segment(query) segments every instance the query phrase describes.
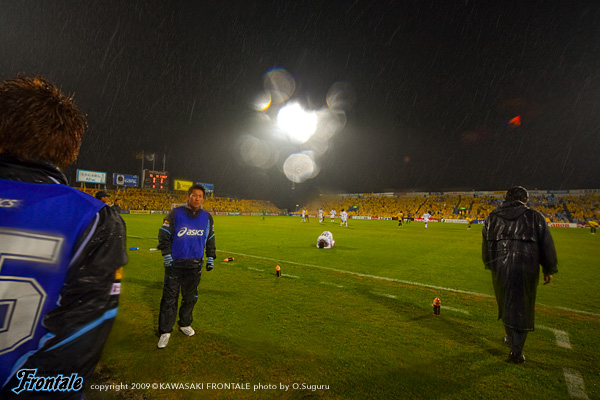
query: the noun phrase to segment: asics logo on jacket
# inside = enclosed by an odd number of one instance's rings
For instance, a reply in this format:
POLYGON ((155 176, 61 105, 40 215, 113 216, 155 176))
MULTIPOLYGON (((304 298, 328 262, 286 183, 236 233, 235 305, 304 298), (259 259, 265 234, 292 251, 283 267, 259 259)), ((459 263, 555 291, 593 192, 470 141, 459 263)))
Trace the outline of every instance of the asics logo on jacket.
POLYGON ((190 236, 203 236, 204 234, 204 230, 196 229, 188 229, 187 227, 183 227, 177 234, 178 237, 181 237, 185 235, 190 236))

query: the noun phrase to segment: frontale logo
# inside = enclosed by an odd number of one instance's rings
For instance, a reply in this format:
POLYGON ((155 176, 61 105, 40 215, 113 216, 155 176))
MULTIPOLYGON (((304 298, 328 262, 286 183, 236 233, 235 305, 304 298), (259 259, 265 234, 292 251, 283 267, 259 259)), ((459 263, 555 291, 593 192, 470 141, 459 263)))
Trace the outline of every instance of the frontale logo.
POLYGON ((204 232, 204 230, 200 230, 188 229, 187 227, 183 227, 178 233, 177 236, 180 237, 185 236, 183 235, 192 236, 203 236, 204 232))
POLYGON ((19 385, 11 390, 15 393, 19 394, 24 391, 29 392, 65 392, 70 391, 74 392, 82 390, 83 386, 83 378, 74 373, 69 376, 60 375, 50 376, 37 376, 37 369, 21 369, 16 373, 16 377, 19 381, 19 385))

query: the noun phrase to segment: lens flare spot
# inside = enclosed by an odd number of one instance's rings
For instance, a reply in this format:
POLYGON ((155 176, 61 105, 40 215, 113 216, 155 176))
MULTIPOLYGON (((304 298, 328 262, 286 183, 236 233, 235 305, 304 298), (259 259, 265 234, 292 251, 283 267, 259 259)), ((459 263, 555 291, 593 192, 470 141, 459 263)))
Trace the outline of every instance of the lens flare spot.
POLYGON ((268 110, 271 105, 271 96, 270 92, 266 91, 265 91, 256 96, 256 97, 253 102, 252 107, 257 111, 263 112, 267 110, 268 110))
POLYGON ((274 166, 279 156, 276 148, 266 141, 257 138, 250 135, 243 135, 238 142, 238 147, 241 159, 246 164, 258 168, 267 169, 274 166))
POLYGON ((287 178, 294 183, 301 183, 312 177, 315 170, 315 165, 312 159, 308 155, 301 153, 294 153, 287 158, 283 165, 283 170, 287 178))
POLYGON ((294 78, 288 71, 283 68, 278 67, 270 70, 264 75, 264 87, 266 91, 270 93, 271 103, 275 105, 280 104, 286 101, 294 94, 296 86, 294 78))
POLYGON ((354 89, 352 85, 346 82, 335 82, 331 87, 328 92, 326 96, 326 101, 329 108, 333 111, 347 111, 351 109, 356 102, 357 97, 354 89))

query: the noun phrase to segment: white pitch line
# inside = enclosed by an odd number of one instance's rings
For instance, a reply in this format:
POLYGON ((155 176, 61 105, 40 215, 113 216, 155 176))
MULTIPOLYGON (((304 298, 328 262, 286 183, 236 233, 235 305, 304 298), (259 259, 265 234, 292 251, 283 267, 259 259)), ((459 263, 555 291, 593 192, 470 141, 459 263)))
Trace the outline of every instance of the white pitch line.
POLYGON ((573 312, 581 314, 588 315, 596 317, 600 317, 600 314, 596 313, 589 312, 585 311, 582 311, 574 309, 558 306, 555 307, 545 306, 541 304, 538 305, 550 308, 553 308, 566 311, 573 312))
POLYGON ((333 286, 339 288, 345 288, 345 286, 331 283, 329 282, 321 281, 320 284, 321 284, 329 286, 333 286))
POLYGON ((465 310, 455 308, 446 306, 441 306, 441 310, 448 310, 456 312, 459 312, 467 315, 471 315, 469 314, 471 313, 465 310))
POLYGON ((259 269, 250 267, 247 268, 250 270, 262 272, 264 272, 264 271, 263 269, 259 269))
POLYGON ((541 325, 536 325, 536 328, 547 330, 548 330, 554 333, 557 345, 561 347, 572 349, 570 342, 569 338, 569 334, 565 331, 555 329, 551 328, 541 325))
POLYGON ((395 299, 397 299, 397 296, 390 294, 379 292, 370 292, 373 294, 378 296, 390 298, 395 299))
POLYGON ((299 279, 300 277, 298 276, 286 274, 281 274, 281 276, 287 277, 295 279, 299 279))
POLYGON ((564 373, 569 395, 572 397, 583 399, 589 399, 585 391, 585 387, 583 379, 579 371, 572 369, 567 368, 563 368, 564 373))
POLYGON ((449 288, 409 281, 366 274, 333 268, 310 264, 304 264, 291 261, 273 259, 273 258, 257 256, 227 251, 222 251, 229 254, 270 261, 278 263, 284 263, 321 269, 363 277, 400 283, 416 286, 424 287, 447 291, 480 296, 483 297, 493 297, 493 296, 486 294, 474 292, 466 291, 458 289, 449 288))
MULTIPOLYGON (((223 251, 222 249, 217 251, 256 259, 271 261, 278 263, 284 263, 315 268, 362 277, 393 282, 434 289, 458 293, 474 295, 482 297, 493 298, 494 296, 487 294, 456 289, 409 281, 366 274, 365 274, 317 265, 297 263, 292 261, 283 260, 279 260, 267 257, 257 256, 241 253, 223 251)), ((560 307, 556 307, 539 304, 539 305, 547 308, 564 310, 575 313, 600 317, 600 314, 593 313, 579 310, 560 307)))
MULTIPOLYGON (((443 306, 442 309, 461 313, 468 315, 471 315, 468 311, 451 307, 445 306, 443 306)), ((397 299, 397 296, 395 295, 379 292, 372 291, 370 293, 378 296, 385 297, 393 299, 397 299)))

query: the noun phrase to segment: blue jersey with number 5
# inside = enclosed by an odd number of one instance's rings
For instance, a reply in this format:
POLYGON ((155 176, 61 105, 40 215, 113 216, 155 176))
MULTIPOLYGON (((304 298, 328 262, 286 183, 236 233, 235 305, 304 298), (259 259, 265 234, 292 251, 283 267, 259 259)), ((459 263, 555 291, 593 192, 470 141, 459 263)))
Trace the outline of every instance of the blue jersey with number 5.
POLYGON ((97 212, 105 205, 98 200, 82 192, 64 185, 31 183, 0 179, 0 387, 32 354, 41 349, 45 342, 54 336, 44 325, 44 317, 60 303, 60 292, 72 260, 78 255, 77 251, 85 245, 81 239, 82 234, 92 222, 97 212))

